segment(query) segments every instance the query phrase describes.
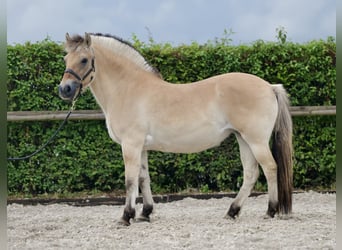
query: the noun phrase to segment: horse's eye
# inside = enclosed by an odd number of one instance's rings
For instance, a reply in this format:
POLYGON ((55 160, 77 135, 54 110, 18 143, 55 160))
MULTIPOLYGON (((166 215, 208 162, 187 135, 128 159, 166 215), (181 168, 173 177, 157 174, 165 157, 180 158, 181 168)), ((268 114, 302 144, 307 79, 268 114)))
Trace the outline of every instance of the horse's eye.
POLYGON ((86 64, 88 61, 88 59, 87 58, 83 58, 81 61, 82 64, 86 64))

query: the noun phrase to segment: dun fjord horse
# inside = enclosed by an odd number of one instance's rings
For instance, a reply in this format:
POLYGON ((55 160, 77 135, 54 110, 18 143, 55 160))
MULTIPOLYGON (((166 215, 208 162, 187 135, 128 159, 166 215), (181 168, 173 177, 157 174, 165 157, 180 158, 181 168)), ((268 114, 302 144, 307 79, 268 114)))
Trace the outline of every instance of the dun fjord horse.
POLYGON ((65 46, 67 53, 65 57, 66 69, 59 87, 59 93, 62 99, 73 100, 84 89, 89 87, 104 113, 109 134, 113 140, 121 145, 125 167, 126 205, 120 222, 126 225, 130 225, 130 219, 135 218, 136 198, 140 187, 143 198, 143 209, 138 219, 148 221, 153 208, 153 200, 150 187, 147 152, 151 150, 180 153, 193 153, 217 146, 232 133, 237 137, 243 169, 243 185, 228 211, 226 217, 236 218, 243 204, 249 195, 259 175, 259 163, 267 179, 269 199, 267 215, 272 218, 277 212, 289 214, 292 208, 292 122, 288 107, 288 97, 282 85, 272 85, 256 76, 242 73, 227 73, 197 82, 185 84, 172 84, 163 80, 155 69, 128 43, 118 38, 107 35, 85 33, 84 37, 78 35, 70 37, 67 33, 65 46), (268 146, 273 131, 273 154, 268 146))

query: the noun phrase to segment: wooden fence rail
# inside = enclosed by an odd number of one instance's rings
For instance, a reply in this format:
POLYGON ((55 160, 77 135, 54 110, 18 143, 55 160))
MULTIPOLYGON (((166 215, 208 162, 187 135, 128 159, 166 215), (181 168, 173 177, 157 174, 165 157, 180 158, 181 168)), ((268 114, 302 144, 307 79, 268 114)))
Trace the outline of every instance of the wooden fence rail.
MULTIPOLYGON (((17 111, 13 112, 7 112, 7 121, 13 122, 24 121, 44 121, 48 120, 52 121, 57 120, 64 120, 68 112, 69 111, 17 111)), ((336 106, 291 106, 290 111, 292 116, 303 116, 332 115, 336 115, 336 106)), ((105 118, 103 112, 100 110, 76 110, 72 112, 68 120, 104 120, 105 118)))

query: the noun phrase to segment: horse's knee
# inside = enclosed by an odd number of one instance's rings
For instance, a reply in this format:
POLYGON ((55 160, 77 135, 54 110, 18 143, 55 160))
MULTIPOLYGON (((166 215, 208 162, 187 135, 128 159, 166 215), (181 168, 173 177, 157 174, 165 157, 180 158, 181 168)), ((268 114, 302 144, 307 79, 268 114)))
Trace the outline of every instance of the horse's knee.
POLYGON ((125 198, 136 196, 138 195, 139 187, 139 180, 138 176, 126 176, 125 179, 125 186, 127 197, 125 198))
POLYGON ((150 181, 149 177, 141 176, 139 178, 139 186, 142 190, 143 189, 147 186, 145 185, 150 185, 150 181))

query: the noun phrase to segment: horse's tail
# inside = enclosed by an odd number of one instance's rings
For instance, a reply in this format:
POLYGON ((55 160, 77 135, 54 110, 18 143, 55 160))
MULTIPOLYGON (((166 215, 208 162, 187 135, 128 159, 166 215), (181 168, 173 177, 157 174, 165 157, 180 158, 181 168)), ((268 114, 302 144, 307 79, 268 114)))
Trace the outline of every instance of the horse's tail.
POLYGON ((293 154, 292 141, 292 122, 291 115, 289 109, 289 100, 286 91, 281 84, 273 85, 273 90, 277 98, 278 104, 278 114, 275 125, 274 130, 272 150, 273 156, 277 164, 277 173, 279 212, 287 214, 292 212, 292 199, 293 177, 293 162, 292 158, 293 154))

